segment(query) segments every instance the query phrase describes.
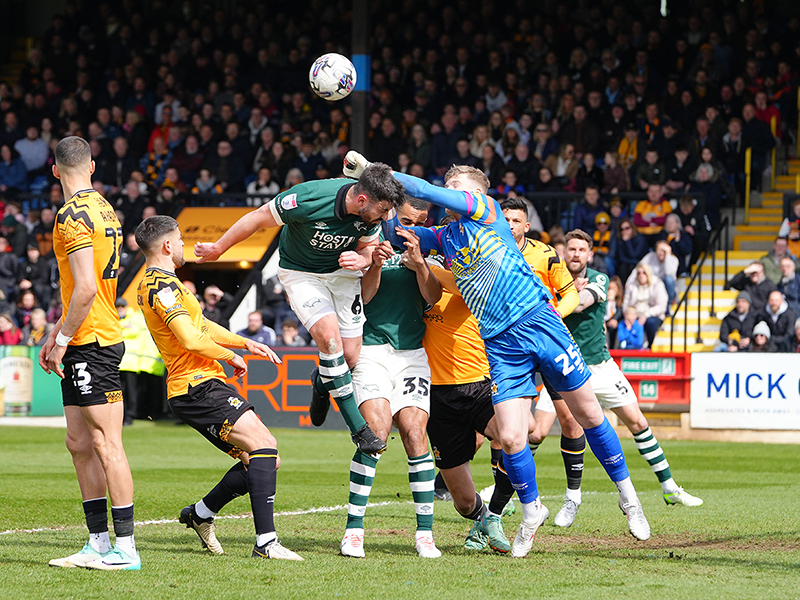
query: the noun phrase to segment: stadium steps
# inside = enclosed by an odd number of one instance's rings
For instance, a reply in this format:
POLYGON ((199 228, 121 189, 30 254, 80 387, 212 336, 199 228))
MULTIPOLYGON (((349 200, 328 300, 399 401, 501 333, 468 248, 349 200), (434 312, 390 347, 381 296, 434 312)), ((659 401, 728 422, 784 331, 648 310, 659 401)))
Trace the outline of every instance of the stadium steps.
MULTIPOLYGON (((676 316, 674 325, 673 350, 679 352, 684 351, 684 325, 686 329, 686 351, 691 352, 712 351, 717 344, 721 319, 733 308, 738 292, 734 290, 726 291, 722 289, 725 275, 724 268, 724 251, 716 251, 714 270, 717 276, 714 292, 714 314, 711 313, 711 303, 712 285, 709 277, 712 272, 712 266, 709 261, 701 267, 702 277, 701 286, 690 291, 687 297, 687 311, 682 307, 676 316), (698 305, 700 312, 700 322, 699 327, 701 343, 696 343, 698 332, 698 305)), ((752 251, 729 251, 728 256, 728 277, 731 277, 761 256, 764 252, 752 251)), ((664 322, 653 343, 652 350, 659 352, 669 352, 670 341, 671 319, 667 318, 664 322)), ((688 284, 689 278, 684 282, 688 284)))

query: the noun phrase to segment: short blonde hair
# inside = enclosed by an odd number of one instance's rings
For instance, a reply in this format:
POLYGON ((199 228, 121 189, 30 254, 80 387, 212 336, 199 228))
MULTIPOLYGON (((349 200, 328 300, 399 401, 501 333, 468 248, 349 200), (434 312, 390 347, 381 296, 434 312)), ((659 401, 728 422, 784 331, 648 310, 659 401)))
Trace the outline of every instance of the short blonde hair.
POLYGON ((466 165, 452 165, 445 175, 445 183, 447 182, 452 178, 459 175, 465 175, 481 187, 484 193, 487 193, 490 187, 490 183, 488 178, 484 172, 474 167, 466 165))

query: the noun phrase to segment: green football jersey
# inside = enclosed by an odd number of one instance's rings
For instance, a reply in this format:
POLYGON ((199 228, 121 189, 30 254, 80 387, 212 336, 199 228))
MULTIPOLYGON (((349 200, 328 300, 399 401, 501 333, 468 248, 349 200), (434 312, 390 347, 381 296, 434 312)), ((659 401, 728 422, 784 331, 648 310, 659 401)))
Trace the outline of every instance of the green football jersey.
POLYGON ((579 313, 573 313, 567 316, 564 321, 578 345, 586 363, 590 365, 599 364, 611 358, 606 344, 605 327, 605 319, 607 296, 609 281, 608 276, 587 267, 586 275, 588 282, 585 288, 594 296, 595 302, 585 310, 579 313))
POLYGON ((354 181, 341 178, 301 183, 278 195, 270 204, 273 215, 280 224, 284 224, 279 237, 280 268, 315 273, 330 273, 339 269, 338 259, 342 252, 355 250, 359 241, 370 241, 378 238, 381 224, 372 225, 363 221, 359 216, 346 214, 345 197, 354 181))
POLYGON ((419 288, 415 272, 401 264, 402 251, 383 263, 380 285, 375 296, 365 307, 366 322, 363 334, 363 346, 389 344, 396 350, 411 350, 421 348, 426 326, 423 317, 426 305, 419 288))

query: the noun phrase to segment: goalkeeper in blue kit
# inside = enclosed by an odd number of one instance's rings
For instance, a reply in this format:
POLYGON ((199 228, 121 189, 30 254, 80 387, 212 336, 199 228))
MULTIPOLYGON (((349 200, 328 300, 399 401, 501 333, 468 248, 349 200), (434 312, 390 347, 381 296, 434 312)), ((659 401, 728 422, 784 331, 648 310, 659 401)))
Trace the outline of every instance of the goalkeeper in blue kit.
MULTIPOLYGON (((527 264, 518 248, 498 203, 484 194, 489 186, 485 174, 473 167, 453 166, 445 177, 446 189, 436 187, 421 179, 400 173, 393 173, 408 195, 429 201, 459 215, 460 219, 445 226, 408 228, 420 238, 420 248, 423 253, 442 255, 467 305, 478 321, 490 365, 493 404, 499 427, 505 467, 522 504, 523 519, 512 546, 512 556, 523 557, 531 550, 534 536, 542 520, 542 509, 536 482, 535 464, 527 443, 531 400, 537 393, 533 374, 539 370, 563 397, 585 434, 593 452, 619 490, 619 506, 628 519, 630 533, 639 540, 650 538, 650 529, 630 478, 618 437, 605 417, 589 382, 590 373, 571 335, 549 301, 548 291, 527 264)), ((345 174, 356 174, 369 163, 360 154, 350 151, 345 160, 345 174)), ((398 235, 392 242, 400 246, 403 241, 398 235)))

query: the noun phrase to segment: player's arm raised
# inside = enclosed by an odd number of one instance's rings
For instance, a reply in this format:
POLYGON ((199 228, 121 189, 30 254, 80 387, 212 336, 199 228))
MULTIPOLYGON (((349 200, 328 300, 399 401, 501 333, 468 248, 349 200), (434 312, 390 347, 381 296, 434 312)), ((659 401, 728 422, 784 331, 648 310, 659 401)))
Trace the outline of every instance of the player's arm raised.
POLYGON ((339 259, 339 265, 343 268, 349 270, 358 271, 370 268, 373 263, 373 254, 378 245, 378 237, 376 236, 373 240, 367 241, 359 240, 355 251, 346 251, 341 253, 339 259))
POLYGON ((217 344, 225 348, 231 348, 246 349, 252 354, 259 356, 268 358, 272 363, 279 364, 282 360, 266 345, 243 337, 231 332, 213 321, 207 320, 206 321, 211 339, 217 344))
POLYGON ((246 239, 259 230, 265 228, 277 227, 282 224, 277 220, 274 205, 276 201, 273 199, 268 203, 242 217, 216 242, 199 242, 195 244, 195 253, 198 258, 198 263, 213 261, 217 260, 224 252, 234 245, 246 239))
POLYGON ((575 277, 575 286, 578 291, 579 303, 573 312, 580 313, 591 306, 596 302, 606 300, 606 291, 600 283, 589 282, 588 278, 584 277, 575 277))
POLYGON ((68 314, 58 331, 54 330, 54 343, 48 354, 43 368, 47 373, 54 372, 63 379, 64 375, 61 365, 69 340, 76 334, 89 312, 97 294, 97 284, 95 278, 93 248, 85 247, 69 253, 68 257, 70 268, 74 281, 74 289, 70 301, 68 314), (59 339, 66 341, 63 345, 58 343, 59 339))

